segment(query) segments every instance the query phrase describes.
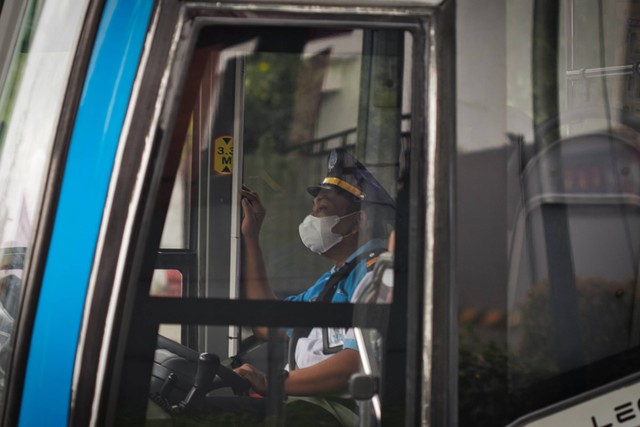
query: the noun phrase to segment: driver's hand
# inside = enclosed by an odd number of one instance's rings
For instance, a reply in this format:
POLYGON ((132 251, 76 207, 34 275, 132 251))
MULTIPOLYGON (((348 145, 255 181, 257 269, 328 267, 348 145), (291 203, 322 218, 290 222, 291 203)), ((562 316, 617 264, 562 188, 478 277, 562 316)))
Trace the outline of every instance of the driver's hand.
POLYGON ((267 389, 267 379, 265 374, 253 366, 245 363, 239 367, 233 370, 240 376, 248 380, 251 384, 253 389, 258 393, 262 395, 266 395, 267 389))
POLYGON ((266 211, 259 198, 259 195, 243 184, 241 191, 242 219, 241 228, 241 232, 244 237, 258 238, 257 237, 266 214, 266 211))

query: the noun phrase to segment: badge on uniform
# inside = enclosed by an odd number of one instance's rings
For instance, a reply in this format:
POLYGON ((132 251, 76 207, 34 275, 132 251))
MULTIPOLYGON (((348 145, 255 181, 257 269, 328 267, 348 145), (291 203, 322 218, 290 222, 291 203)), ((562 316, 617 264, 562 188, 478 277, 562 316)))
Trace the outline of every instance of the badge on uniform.
POLYGON ((323 338, 323 354, 332 354, 337 352, 343 349, 345 330, 344 328, 323 328, 322 332, 323 338))

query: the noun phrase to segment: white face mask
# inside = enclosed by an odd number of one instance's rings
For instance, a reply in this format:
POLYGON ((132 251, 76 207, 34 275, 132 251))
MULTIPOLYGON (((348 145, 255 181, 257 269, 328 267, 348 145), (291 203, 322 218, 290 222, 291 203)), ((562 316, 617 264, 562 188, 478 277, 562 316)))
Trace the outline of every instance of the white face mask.
POLYGON ((337 244, 342 241, 345 236, 332 232, 332 229, 344 218, 356 212, 340 217, 336 215, 323 217, 315 217, 311 215, 307 215, 303 221, 299 226, 299 231, 300 237, 305 246, 315 253, 320 254, 324 253, 337 244))

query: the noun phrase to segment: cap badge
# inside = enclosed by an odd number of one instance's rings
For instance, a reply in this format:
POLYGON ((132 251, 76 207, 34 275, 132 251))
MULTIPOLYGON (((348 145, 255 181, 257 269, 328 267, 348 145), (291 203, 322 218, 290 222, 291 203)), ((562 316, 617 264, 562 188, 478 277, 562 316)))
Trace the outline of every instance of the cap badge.
POLYGON ((336 165, 338 156, 336 151, 334 149, 330 154, 328 161, 328 170, 331 171, 334 167, 336 165))

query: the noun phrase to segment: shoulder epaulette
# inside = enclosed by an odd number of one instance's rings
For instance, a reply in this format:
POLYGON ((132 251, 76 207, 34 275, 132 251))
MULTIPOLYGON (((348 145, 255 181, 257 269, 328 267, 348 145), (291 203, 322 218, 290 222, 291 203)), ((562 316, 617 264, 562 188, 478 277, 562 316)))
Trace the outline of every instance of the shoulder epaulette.
POLYGON ((382 248, 378 248, 369 253, 366 259, 366 265, 367 271, 372 271, 375 265, 375 264, 378 260, 380 254, 386 251, 386 249, 382 248))

